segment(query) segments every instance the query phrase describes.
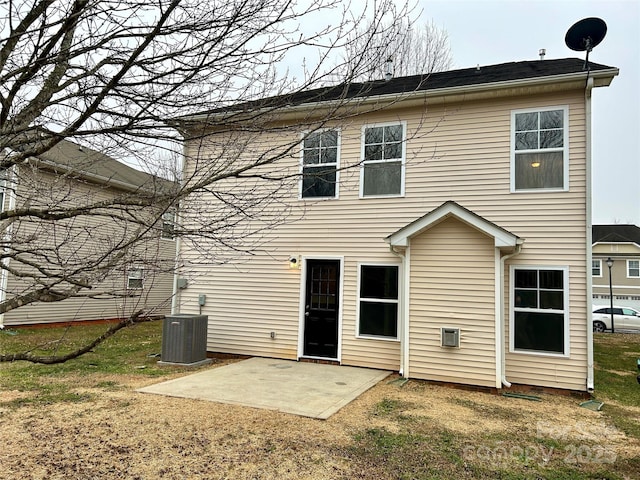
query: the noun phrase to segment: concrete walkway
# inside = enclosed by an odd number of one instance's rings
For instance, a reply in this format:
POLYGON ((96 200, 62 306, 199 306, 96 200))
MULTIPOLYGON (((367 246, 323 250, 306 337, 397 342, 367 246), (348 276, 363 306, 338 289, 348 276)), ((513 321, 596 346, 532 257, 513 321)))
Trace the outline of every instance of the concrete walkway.
POLYGON ((312 418, 326 419, 380 381, 388 376, 391 372, 369 369, 260 358, 255 357, 221 367, 213 368, 180 378, 153 385, 137 390, 139 392, 212 401, 280 411, 312 418))

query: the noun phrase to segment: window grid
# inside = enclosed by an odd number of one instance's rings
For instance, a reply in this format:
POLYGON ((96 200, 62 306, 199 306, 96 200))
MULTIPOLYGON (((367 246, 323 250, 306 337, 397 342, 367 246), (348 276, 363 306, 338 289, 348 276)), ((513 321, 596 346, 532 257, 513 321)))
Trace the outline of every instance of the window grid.
POLYGON ((302 148, 302 173, 300 198, 337 198, 338 171, 339 157, 339 131, 334 129, 313 132, 304 136, 302 148))
POLYGON ((168 211, 162 214, 162 223, 161 238, 166 239, 175 240, 175 225, 176 215, 174 211, 168 211))
POLYGON ((568 107, 550 107, 537 109, 512 111, 511 162, 511 191, 562 190, 568 190, 568 107))
POLYGON ((513 352, 547 355, 558 355, 567 356, 569 351, 568 338, 568 269, 561 267, 519 267, 511 266, 511 294, 511 310, 510 347, 513 352))
POLYGON ((358 309, 358 328, 357 335, 361 337, 397 340, 399 333, 398 325, 399 321, 399 299, 400 295, 399 282, 399 269, 398 265, 370 264, 362 264, 359 268, 358 309))
POLYGON ((405 154, 405 133, 406 125, 404 121, 399 123, 368 125, 362 128, 362 164, 360 182, 360 197, 379 197, 404 196, 405 154))
POLYGON ((627 274, 628 278, 640 278, 640 260, 628 260, 627 263, 627 274))
POLYGON ((602 261, 598 259, 599 260, 592 260, 592 276, 597 277, 601 277, 602 275, 602 261))
POLYGON ((127 284, 127 288, 132 290, 139 289, 143 289, 144 274, 144 270, 140 268, 132 268, 128 270, 127 284))

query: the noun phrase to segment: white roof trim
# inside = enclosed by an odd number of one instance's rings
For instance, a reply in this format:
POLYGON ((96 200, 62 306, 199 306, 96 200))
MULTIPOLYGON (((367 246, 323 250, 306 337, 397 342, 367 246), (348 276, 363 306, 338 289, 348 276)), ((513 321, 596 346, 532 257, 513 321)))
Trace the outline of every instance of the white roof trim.
MULTIPOLYGON (((640 248, 640 244, 637 243, 632 241, 621 242, 603 241, 600 241, 593 243, 592 246, 601 245, 632 245, 636 247, 640 248)), ((605 255, 604 253, 601 255, 605 255)), ((600 255, 599 252, 598 255, 600 255)), ((615 253, 617 252, 612 252, 615 253)))
POLYGON ((523 243, 523 240, 493 223, 481 217, 452 201, 448 201, 427 214, 390 235, 384 240, 392 246, 403 247, 409 246, 410 240, 413 237, 420 234, 443 220, 450 217, 454 217, 470 226, 487 235, 494 238, 494 243, 496 248, 513 248, 517 245, 523 243))

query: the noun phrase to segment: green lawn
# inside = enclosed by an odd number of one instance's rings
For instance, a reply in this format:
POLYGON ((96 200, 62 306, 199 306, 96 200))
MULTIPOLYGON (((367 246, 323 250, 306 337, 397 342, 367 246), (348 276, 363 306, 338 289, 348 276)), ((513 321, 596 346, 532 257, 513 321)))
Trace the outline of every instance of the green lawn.
MULTIPOLYGON (((347 429, 351 440, 348 446, 334 444, 331 434, 319 438, 314 448, 319 461, 338 464, 346 458, 349 472, 336 471, 334 478, 447 479, 453 478, 550 479, 615 479, 638 478, 640 460, 637 456, 611 455, 606 435, 613 426, 626 434, 621 447, 631 444, 640 452, 640 386, 636 380, 636 361, 640 356, 640 334, 595 334, 596 398, 605 404, 601 413, 588 412, 578 406, 580 399, 543 394, 541 403, 432 386, 420 381, 412 381, 403 386, 382 383, 373 389, 382 392, 380 398, 366 408, 362 421, 354 426, 331 419, 323 424, 336 430, 347 429), (588 438, 580 436, 584 419, 593 420, 596 427, 588 438)), ((161 351, 161 321, 138 324, 121 331, 91 352, 78 359, 59 365, 37 365, 21 362, 0 364, 0 391, 21 392, 0 401, 0 406, 18 415, 23 407, 84 402, 88 406, 103 392, 124 393, 150 376, 168 376, 183 369, 176 367, 157 367, 157 354, 161 351)), ((103 333, 108 324, 67 328, 0 330, 0 353, 30 350, 42 355, 67 352, 103 333)), ((257 424, 251 424, 249 432, 258 439, 264 434, 266 441, 284 434, 273 430, 262 433, 257 424)), ((306 446, 282 445, 282 461, 288 461, 288 455, 298 455, 306 446)), ((280 445, 273 445, 271 450, 280 452, 280 445)), ((312 422, 300 419, 300 425, 312 422)))
POLYGON ((640 439, 640 425, 638 411, 640 407, 640 385, 636 378, 640 373, 637 367, 637 361, 640 357, 640 334, 603 333, 594 335, 595 386, 596 385, 595 397, 605 402, 605 413, 609 416, 616 426, 631 436, 640 439))
MULTIPOLYGON (((161 351, 161 322, 157 321, 137 324, 122 330, 87 354, 65 363, 53 365, 44 365, 19 362, 0 364, 0 384, 4 390, 28 391, 33 394, 17 402, 48 403, 59 401, 81 401, 86 400, 85 396, 72 393, 76 386, 87 383, 90 387, 92 377, 100 378, 99 382, 106 382, 102 379, 105 374, 114 375, 154 376, 167 374, 167 368, 158 368, 156 355, 161 351)), ((0 353, 30 352, 40 355, 58 355, 68 353, 88 343, 105 332, 111 325, 101 325, 0 330, 0 353)))

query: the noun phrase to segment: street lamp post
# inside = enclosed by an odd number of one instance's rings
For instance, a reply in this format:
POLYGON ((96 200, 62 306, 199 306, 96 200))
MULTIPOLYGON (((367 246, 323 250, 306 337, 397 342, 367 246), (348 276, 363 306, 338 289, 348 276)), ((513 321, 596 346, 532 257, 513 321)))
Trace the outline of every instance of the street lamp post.
POLYGON ((610 303, 611 325, 611 329, 612 333, 615 333, 614 321, 613 302, 612 279, 612 275, 611 271, 614 261, 611 257, 608 257, 606 261, 609 271, 609 281, 610 299, 610 303))

